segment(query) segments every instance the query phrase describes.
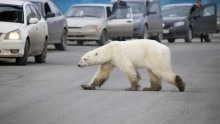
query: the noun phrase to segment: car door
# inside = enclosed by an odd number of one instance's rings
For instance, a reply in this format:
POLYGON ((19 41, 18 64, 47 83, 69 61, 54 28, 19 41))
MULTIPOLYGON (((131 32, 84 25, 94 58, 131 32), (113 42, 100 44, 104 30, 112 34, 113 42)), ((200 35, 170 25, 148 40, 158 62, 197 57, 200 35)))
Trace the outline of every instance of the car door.
POLYGON ((150 5, 148 9, 148 13, 146 17, 149 19, 147 19, 148 21, 148 27, 149 33, 160 32, 162 32, 163 28, 162 24, 163 24, 161 12, 159 4, 160 3, 154 2, 151 4, 150 5))
POLYGON ((41 16, 40 14, 36 8, 32 5, 30 5, 30 7, 33 14, 34 12, 34 18, 37 18, 38 20, 37 25, 36 23, 37 29, 36 28, 37 38, 37 44, 36 42, 37 51, 39 51, 39 52, 43 50, 44 46, 45 37, 45 33, 46 27, 44 19, 43 21, 41 16))
POLYGON ((200 8, 194 12, 192 14, 190 18, 190 19, 193 29, 194 36, 195 34, 208 33, 215 33, 217 29, 217 23, 216 25, 217 19, 217 9, 215 4, 213 3, 209 4, 208 4, 200 8))
POLYGON ((55 4, 50 1, 48 1, 48 3, 51 9, 52 13, 55 13, 55 17, 53 17, 53 20, 52 18, 48 18, 49 21, 51 19, 54 21, 53 25, 54 23, 53 27, 54 31, 53 30, 54 35, 53 33, 53 39, 54 43, 60 43, 61 41, 61 37, 64 29, 65 21, 66 21, 64 15, 62 15, 58 8, 57 8, 55 4))
POLYGON ((114 11, 108 19, 107 26, 108 29, 108 33, 109 37, 126 36, 130 37, 133 36, 133 19, 131 9, 130 7, 120 7, 122 8, 118 8, 115 12, 114 11))
POLYGON ((39 29, 37 24, 29 24, 29 22, 30 18, 34 18, 35 16, 35 15, 31 9, 30 4, 29 4, 25 7, 27 18, 26 16, 27 22, 28 34, 30 46, 29 47, 29 53, 31 53, 36 52, 39 46, 38 45, 38 41, 39 37, 40 33, 39 35, 39 29))
POLYGON ((55 30, 57 30, 57 23, 56 25, 57 21, 55 13, 56 15, 56 13, 54 8, 51 8, 51 5, 50 7, 48 2, 47 1, 44 5, 45 12, 47 24, 48 24, 48 29, 49 39, 49 43, 53 43, 58 41, 56 41, 57 37, 57 32, 59 32, 55 30))

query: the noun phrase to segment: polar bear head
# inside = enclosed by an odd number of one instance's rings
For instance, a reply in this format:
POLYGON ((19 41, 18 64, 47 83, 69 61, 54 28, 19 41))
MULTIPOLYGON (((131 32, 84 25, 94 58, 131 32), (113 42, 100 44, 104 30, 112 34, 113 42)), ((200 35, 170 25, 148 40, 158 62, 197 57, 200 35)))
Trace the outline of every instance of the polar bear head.
POLYGON ((108 62, 111 61, 111 54, 112 54, 109 48, 109 46, 108 48, 106 44, 105 46, 103 46, 88 52, 84 54, 81 58, 81 59, 78 64, 79 67, 83 67, 95 65, 103 64, 108 62))

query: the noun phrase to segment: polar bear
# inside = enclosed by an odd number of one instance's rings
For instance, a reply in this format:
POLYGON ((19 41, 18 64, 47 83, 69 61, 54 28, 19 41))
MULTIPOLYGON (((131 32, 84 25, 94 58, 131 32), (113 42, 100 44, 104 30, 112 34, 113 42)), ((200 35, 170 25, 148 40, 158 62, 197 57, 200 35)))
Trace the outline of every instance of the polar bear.
POLYGON ((160 91, 162 87, 161 86, 161 81, 162 79, 172 84, 177 87, 180 92, 183 92, 185 89, 185 84, 182 80, 181 77, 174 73, 171 68, 170 57, 170 51, 168 47, 163 44, 158 42, 154 40, 144 39, 139 39, 135 40, 131 40, 123 42, 114 41, 110 43, 98 48, 88 52, 84 54, 78 64, 79 67, 83 67, 95 65, 100 65, 97 72, 88 85, 81 85, 81 88, 91 90, 97 87, 101 87, 108 78, 110 74, 115 67, 119 68, 128 78, 132 86, 124 90, 135 91, 139 89, 139 85, 138 83, 141 78, 138 72, 138 68, 145 68, 148 74, 150 81, 150 87, 143 88, 144 91, 160 91))

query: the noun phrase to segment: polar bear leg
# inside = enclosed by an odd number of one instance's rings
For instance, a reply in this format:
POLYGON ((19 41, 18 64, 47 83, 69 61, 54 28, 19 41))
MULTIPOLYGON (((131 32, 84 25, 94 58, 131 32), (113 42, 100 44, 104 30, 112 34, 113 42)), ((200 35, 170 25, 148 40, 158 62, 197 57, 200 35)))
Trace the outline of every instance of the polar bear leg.
POLYGON ((161 86, 161 80, 158 76, 153 73, 151 69, 147 69, 148 74, 150 79, 150 87, 149 88, 147 87, 144 88, 143 91, 160 91, 162 87, 161 86))
POLYGON ((131 84, 131 87, 129 88, 124 89, 127 91, 137 91, 140 86, 139 86, 138 82, 141 78, 138 72, 135 68, 131 66, 132 67, 128 67, 122 71, 124 71, 124 72, 127 76, 131 84))
POLYGON ((185 89, 185 84, 182 79, 181 77, 176 74, 175 74, 171 71, 167 72, 164 72, 160 74, 161 77, 168 82, 172 84, 178 88, 180 92, 183 92, 185 89))
POLYGON ((109 77, 109 76, 114 68, 114 65, 110 64, 111 63, 107 63, 100 65, 98 70, 92 80, 90 81, 89 86, 96 88, 94 87, 98 86, 101 87, 109 77))

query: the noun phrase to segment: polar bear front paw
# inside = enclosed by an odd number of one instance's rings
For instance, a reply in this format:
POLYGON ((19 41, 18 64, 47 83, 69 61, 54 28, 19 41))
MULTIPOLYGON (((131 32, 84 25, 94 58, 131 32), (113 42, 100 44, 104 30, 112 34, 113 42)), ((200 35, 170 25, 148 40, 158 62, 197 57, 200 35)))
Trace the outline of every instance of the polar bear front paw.
POLYGON ((87 85, 83 84, 85 85, 81 85, 81 87, 85 90, 95 90, 97 88, 87 85))

